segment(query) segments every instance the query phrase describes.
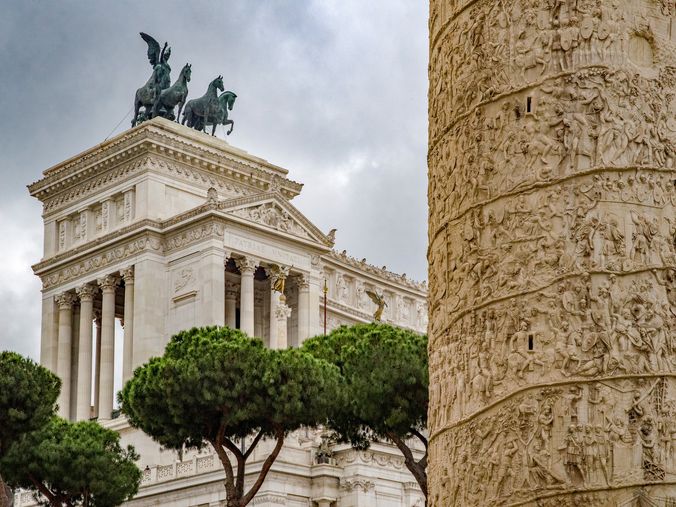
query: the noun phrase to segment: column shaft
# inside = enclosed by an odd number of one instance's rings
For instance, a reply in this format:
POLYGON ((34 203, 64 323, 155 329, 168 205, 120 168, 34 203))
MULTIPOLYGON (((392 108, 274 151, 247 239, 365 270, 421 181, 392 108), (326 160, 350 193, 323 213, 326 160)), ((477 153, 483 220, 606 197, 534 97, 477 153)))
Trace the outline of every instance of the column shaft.
POLYGON ((91 416, 91 396, 92 374, 92 335, 93 307, 93 297, 96 289, 94 286, 86 285, 77 290, 80 301, 79 350, 76 416, 76 420, 88 420, 91 416))
POLYGON ((94 383, 93 387, 94 391, 94 416, 98 418, 99 410, 99 401, 100 379, 101 353, 101 316, 99 311, 97 310, 95 314, 95 362, 94 383))
POLYGON ((236 327, 236 292, 228 288, 225 295, 225 325, 233 329, 237 328, 236 327))
POLYGON ((133 267, 123 270, 122 275, 125 283, 124 306, 124 316, 123 320, 124 324, 123 366, 123 384, 127 382, 131 377, 133 373, 133 341, 134 319, 134 272, 133 267))
POLYGON ((62 388, 58 399, 59 411, 59 415, 64 418, 68 419, 70 414, 70 390, 71 368, 72 325, 72 306, 74 302, 74 297, 72 293, 63 293, 57 297, 57 303, 59 307, 58 343, 57 362, 57 374, 60 378, 62 382, 62 388))
POLYGON ((298 338, 297 342, 299 346, 310 336, 310 324, 309 320, 310 314, 310 303, 309 284, 306 277, 302 276, 298 281, 298 338))
POLYGON ((102 291, 102 315, 101 338, 100 375, 99 398, 99 420, 111 419, 113 409, 114 369, 115 327, 115 290, 117 282, 116 278, 112 276, 107 276, 99 281, 102 291))
POLYGON ((240 329, 250 336, 254 336, 254 274, 256 266, 256 262, 252 259, 247 258, 237 259, 237 265, 241 273, 240 319, 240 329))

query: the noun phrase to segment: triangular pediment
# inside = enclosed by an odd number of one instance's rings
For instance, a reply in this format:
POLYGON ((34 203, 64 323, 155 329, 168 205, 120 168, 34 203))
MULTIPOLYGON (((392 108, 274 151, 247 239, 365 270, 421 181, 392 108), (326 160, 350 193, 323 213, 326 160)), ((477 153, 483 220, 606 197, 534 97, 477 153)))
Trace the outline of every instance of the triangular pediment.
POLYGON ((333 247, 333 242, 313 224, 296 208, 276 191, 221 201, 218 206, 219 210, 233 216, 269 229, 284 233, 329 247, 333 247))

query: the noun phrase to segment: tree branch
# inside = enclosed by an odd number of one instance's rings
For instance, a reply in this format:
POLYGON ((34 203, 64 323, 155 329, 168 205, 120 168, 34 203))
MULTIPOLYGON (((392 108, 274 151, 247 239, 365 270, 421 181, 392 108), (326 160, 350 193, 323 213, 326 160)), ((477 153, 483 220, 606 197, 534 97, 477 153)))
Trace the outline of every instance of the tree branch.
POLYGON ((414 435, 421 441, 427 451, 428 445, 428 441, 423 434, 414 428, 411 428, 411 433, 414 435))
POLYGON ((262 438, 264 433, 263 434, 263 430, 261 430, 256 436, 247 450, 244 454, 245 461, 247 458, 248 460, 248 458, 262 438))
POLYGON ((253 498, 255 496, 262 485, 270 469, 280 452, 284 442, 284 431, 280 428, 276 428, 275 431, 276 444, 271 454, 266 459, 264 462, 258 477, 249 491, 242 499, 242 505, 247 505, 253 498))
POLYGON ((31 482, 42 495, 45 496, 51 505, 56 500, 56 496, 42 483, 35 478, 31 473, 28 473, 27 476, 31 482))
POLYGON ((411 450, 397 434, 390 432, 385 434, 398 448, 405 458, 405 464, 407 468, 412 474, 418 483, 426 499, 427 497, 427 477, 426 472, 427 452, 420 462, 416 462, 416 461, 411 450))

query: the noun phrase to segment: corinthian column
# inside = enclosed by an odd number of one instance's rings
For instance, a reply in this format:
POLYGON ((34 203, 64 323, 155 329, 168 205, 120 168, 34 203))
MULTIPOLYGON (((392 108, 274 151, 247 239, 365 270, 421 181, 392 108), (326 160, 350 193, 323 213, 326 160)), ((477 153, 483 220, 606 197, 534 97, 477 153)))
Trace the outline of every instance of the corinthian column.
POLYGON ((232 286, 228 285, 225 292, 225 325, 233 329, 237 328, 236 327, 236 311, 237 293, 232 286))
POLYGON ((240 329, 249 336, 254 336, 254 273, 258 264, 253 258, 241 258, 236 260, 236 264, 241 274, 240 316, 240 329))
POLYGON ((98 419, 103 420, 112 418, 114 391, 114 358, 115 336, 115 292, 118 281, 117 277, 109 275, 98 280, 102 293, 102 313, 101 336, 100 375, 99 380, 100 384, 99 389, 99 408, 98 419))
POLYGON ((56 301, 59 309, 58 342, 57 373, 62 382, 62 388, 58 399, 59 411, 60 416, 67 419, 70 417, 70 402, 71 360, 73 304, 76 300, 75 295, 69 292, 65 292, 56 297, 56 301))
POLYGON ((298 285, 298 338, 297 342, 299 347, 310 335, 310 308, 309 285, 308 277, 304 275, 301 275, 296 278, 298 285))
POLYGON ((77 294, 80 300, 79 350, 78 371, 78 382, 76 390, 77 394, 76 407, 76 420, 88 420, 91 416, 91 397, 92 375, 92 322, 94 317, 93 312, 93 299, 98 289, 93 285, 85 284, 77 289, 77 294))
POLYGON ((676 447, 668 426, 676 415, 676 297, 676 185, 676 93, 673 1, 635 0, 458 0, 430 1, 429 134, 429 210, 430 318, 429 499, 431 507, 564 505, 615 506, 632 504, 660 505, 676 494, 676 447))
POLYGON ((123 364, 123 384, 127 382, 131 377, 133 373, 133 339, 134 317, 134 267, 125 268, 121 273, 125 284, 124 299, 124 315, 123 319, 124 325, 123 364))

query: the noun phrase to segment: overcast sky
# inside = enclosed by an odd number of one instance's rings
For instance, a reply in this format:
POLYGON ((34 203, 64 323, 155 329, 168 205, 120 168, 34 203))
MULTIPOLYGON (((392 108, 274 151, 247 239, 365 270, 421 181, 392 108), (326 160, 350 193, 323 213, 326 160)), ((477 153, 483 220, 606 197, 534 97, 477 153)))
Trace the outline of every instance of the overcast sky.
MULTIPOLYGON (((145 44, 138 34, 142 30, 171 45, 172 82, 185 62, 192 63, 191 97, 202 96, 209 81, 221 73, 226 87, 239 95, 231 115, 236 127, 228 142, 290 170, 289 177, 306 185, 294 204, 323 231, 338 228, 336 249, 421 280, 426 279, 427 3, 407 0, 248 0, 181 1, 3 0, 0 30, 0 231, 3 243, 0 253, 0 347, 39 358, 40 284, 29 267, 40 259, 42 245, 41 206, 28 195, 25 185, 39 179, 43 170, 104 140, 132 106, 134 91, 150 77, 145 44)), ((129 116, 113 133, 119 133, 130 126, 129 116)))

